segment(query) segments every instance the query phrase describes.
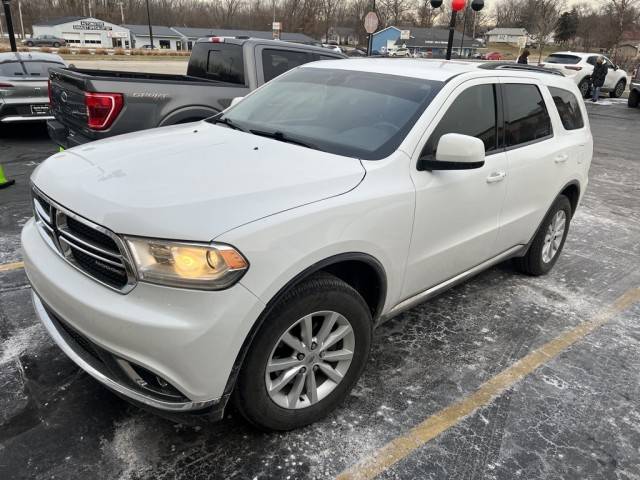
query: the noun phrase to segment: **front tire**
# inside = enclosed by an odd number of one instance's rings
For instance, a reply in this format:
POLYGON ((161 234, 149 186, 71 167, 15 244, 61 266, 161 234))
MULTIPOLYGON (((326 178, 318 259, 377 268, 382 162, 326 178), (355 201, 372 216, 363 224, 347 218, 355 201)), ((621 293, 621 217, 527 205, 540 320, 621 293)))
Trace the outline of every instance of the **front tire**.
POLYGON ((635 89, 630 91, 628 99, 628 106, 631 108, 637 108, 640 103, 640 93, 636 90, 635 89))
POLYGON ((610 92, 610 98, 618 98, 622 96, 624 92, 626 87, 626 82, 623 80, 619 80, 614 89, 610 92))
POLYGON ((555 201, 551 208, 544 219, 534 239, 527 252, 523 257, 514 259, 514 263, 517 269, 523 273, 534 276, 544 275, 552 269, 560 255, 566 239, 572 214, 571 204, 568 198, 561 194, 555 201))
POLYGON ((56 42, 54 42, 53 45, 54 48, 56 48, 60 47, 60 43, 56 42))
POLYGON ((34 43, 30 41, 29 40, 26 44, 26 46, 31 47, 35 46, 34 45, 34 43))
POLYGON ((373 324, 369 308, 357 291, 341 280, 329 274, 322 273, 313 276, 292 288, 273 308, 258 331, 241 368, 234 393, 234 403, 242 415, 253 425, 264 430, 288 430, 301 427, 317 421, 333 410, 343 401, 357 381, 365 366, 370 350, 373 324))

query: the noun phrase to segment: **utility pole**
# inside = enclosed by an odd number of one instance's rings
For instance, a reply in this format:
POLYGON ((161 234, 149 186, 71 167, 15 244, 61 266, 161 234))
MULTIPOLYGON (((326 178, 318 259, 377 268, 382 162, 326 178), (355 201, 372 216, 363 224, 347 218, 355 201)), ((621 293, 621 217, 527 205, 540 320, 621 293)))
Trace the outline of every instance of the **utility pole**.
POLYGON ((88 7, 89 13, 89 17, 90 17, 94 16, 92 15, 92 11, 91 0, 88 0, 88 7))
POLYGON ((21 0, 18 0, 19 20, 20 18, 21 32, 22 38, 24 41, 25 37, 25 33, 24 28, 23 17, 21 7, 21 0))
POLYGON ((17 52, 17 48, 11 15, 10 6, 10 0, 2 0, 5 15, 5 19, 7 27, 11 49, 12 52, 17 52))
POLYGON ((121 18, 121 23, 124 24, 125 24, 125 20, 123 6, 123 2, 121 1, 119 1, 118 4, 120 8, 121 18))
POLYGON ((146 0, 146 4, 148 23, 150 42, 151 48, 154 49, 153 35, 151 22, 150 9, 149 4, 149 0, 146 0))

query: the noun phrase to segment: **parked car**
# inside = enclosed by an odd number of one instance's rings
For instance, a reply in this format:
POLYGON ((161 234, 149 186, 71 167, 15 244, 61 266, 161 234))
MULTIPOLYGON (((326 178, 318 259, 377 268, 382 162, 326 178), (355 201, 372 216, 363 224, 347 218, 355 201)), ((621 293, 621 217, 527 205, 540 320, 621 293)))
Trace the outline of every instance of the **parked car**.
POLYGON ((345 51, 346 55, 350 57, 365 57, 367 56, 367 52, 357 48, 356 48, 345 51))
POLYGON ((634 69, 629 88, 630 89, 628 101, 628 106, 634 108, 640 106, 640 65, 639 65, 634 69))
POLYGON ((20 53, 6 52, 0 54, 0 124, 35 121, 43 121, 52 118, 49 107, 48 84, 48 70, 53 67, 65 67, 64 61, 59 55, 38 52, 20 53))
POLYGON ((411 54, 408 48, 404 47, 398 47, 398 48, 390 50, 389 52, 389 56, 394 57, 404 57, 406 58, 411 56, 411 54))
POLYGON ((147 50, 148 49, 157 49, 157 45, 145 44, 139 48, 147 50))
POLYGON ((70 358, 100 382, 132 401, 167 412, 195 413, 200 418, 220 418, 230 398, 249 422, 264 429, 287 430, 318 420, 343 402, 365 367, 376 325, 493 265, 514 257, 518 270, 534 276, 548 273, 560 256, 572 218, 587 186, 593 146, 586 109, 575 84, 561 76, 545 72, 479 68, 474 63, 409 60, 403 62, 380 58, 308 63, 264 85, 224 112, 206 121, 145 131, 78 147, 49 157, 32 174, 34 218, 27 222, 22 233, 23 256, 36 310, 51 337, 70 358))
POLYGON ((484 55, 484 60, 492 60, 496 61, 503 60, 503 57, 501 53, 499 52, 490 52, 484 55))
POLYGON ((343 53, 343 52, 340 46, 337 46, 339 45, 328 43, 330 44, 322 44, 323 48, 327 49, 335 53, 339 53, 339 54, 343 53))
POLYGON ((100 139, 144 129, 191 122, 215 115, 229 106, 233 98, 242 97, 259 86, 296 66, 312 61, 345 58, 345 56, 319 47, 271 40, 240 38, 213 37, 197 40, 188 63, 187 75, 177 75, 96 70, 55 68, 51 73, 51 108, 56 120, 48 121, 48 129, 51 139, 64 149, 100 139))
POLYGON ((51 46, 57 48, 62 46, 66 46, 66 40, 62 38, 49 35, 42 35, 29 38, 22 41, 23 45, 30 47, 39 46, 51 46))
POLYGON ((595 53, 558 52, 552 54, 546 58, 544 62, 538 65, 548 68, 559 70, 575 82, 584 98, 589 96, 591 89, 591 76, 598 57, 602 56, 608 67, 608 71, 602 91, 609 93, 610 97, 615 98, 621 97, 626 88, 627 80, 627 73, 622 69, 612 63, 606 56, 595 53))

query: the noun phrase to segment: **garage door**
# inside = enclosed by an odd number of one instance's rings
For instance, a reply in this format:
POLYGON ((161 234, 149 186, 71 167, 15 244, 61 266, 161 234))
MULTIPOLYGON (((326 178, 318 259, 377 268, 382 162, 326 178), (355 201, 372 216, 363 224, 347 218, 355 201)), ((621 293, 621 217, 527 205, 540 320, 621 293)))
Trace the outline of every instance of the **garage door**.
POLYGON ((62 32, 62 37, 67 43, 68 44, 72 46, 79 46, 81 42, 81 38, 79 33, 73 32, 62 32))
POLYGON ((84 33, 84 44, 87 46, 101 46, 101 34, 88 33, 84 33))

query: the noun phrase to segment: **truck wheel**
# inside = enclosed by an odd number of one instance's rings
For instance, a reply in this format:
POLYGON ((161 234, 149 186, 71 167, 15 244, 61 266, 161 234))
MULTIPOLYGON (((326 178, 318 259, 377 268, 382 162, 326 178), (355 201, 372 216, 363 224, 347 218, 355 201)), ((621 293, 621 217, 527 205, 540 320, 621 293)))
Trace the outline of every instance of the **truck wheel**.
POLYGON ((234 393, 234 403, 242 415, 253 425, 264 430, 288 430, 304 426, 320 419, 336 408, 346 397, 362 373, 369 355, 373 324, 369 308, 358 292, 340 279, 325 273, 319 273, 292 288, 273 308, 255 337, 241 368, 234 393))
POLYGON ((514 259, 514 263, 517 269, 523 273, 534 276, 544 275, 552 269, 560 255, 565 242, 569 227, 572 211, 571 205, 569 200, 565 195, 560 195, 555 201, 550 210, 544 219, 534 239, 527 252, 523 257, 514 259))
POLYGON ((640 93, 636 90, 635 89, 630 91, 628 99, 628 106, 632 108, 637 108, 640 103, 640 93))
POLYGON ((614 89, 610 92, 610 98, 618 98, 622 96, 624 92, 626 87, 626 83, 624 80, 620 80, 616 85, 614 89))
POLYGON ((583 98, 588 98, 588 97, 590 93, 590 83, 589 79, 585 78, 586 79, 581 80, 578 86, 578 87, 583 98))

